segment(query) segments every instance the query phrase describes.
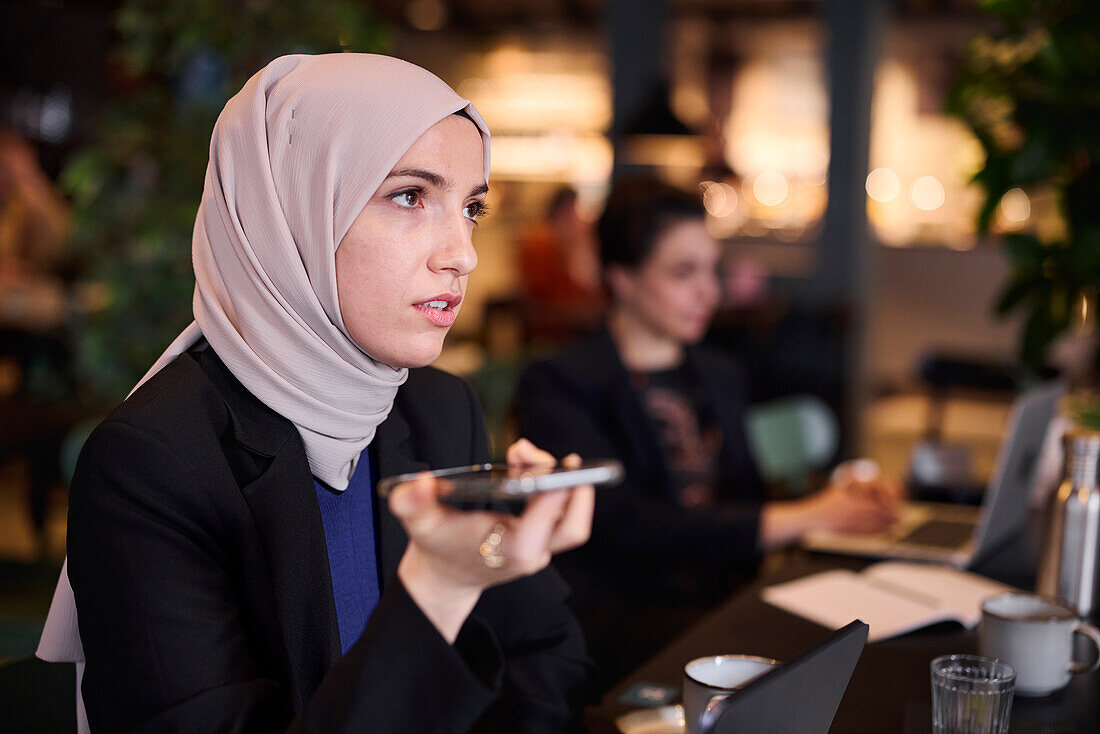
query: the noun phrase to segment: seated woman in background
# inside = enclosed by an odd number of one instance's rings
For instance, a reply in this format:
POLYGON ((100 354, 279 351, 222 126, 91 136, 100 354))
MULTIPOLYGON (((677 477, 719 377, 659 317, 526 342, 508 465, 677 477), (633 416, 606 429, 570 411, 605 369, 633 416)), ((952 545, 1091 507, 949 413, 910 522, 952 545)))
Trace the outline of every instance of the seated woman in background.
MULTIPOLYGON (((438 500, 436 482, 426 477, 399 486, 381 503, 373 490, 379 476, 486 461, 489 449, 480 411, 466 383, 425 366, 437 358, 478 258, 471 242, 487 189, 489 133, 477 112, 434 75, 400 60, 368 54, 279 57, 251 79, 225 107, 214 130, 203 197, 194 232, 195 320, 166 351, 132 395, 95 430, 82 451, 70 492, 67 575, 62 577, 39 652, 46 660, 84 660, 81 696, 92 731, 555 732, 570 729, 590 666, 575 619, 564 604, 565 586, 547 565, 552 553, 584 543, 591 523, 592 487, 540 495, 519 515, 454 510, 438 500)), ((553 461, 529 443, 519 441, 507 454, 516 463, 553 461)))
POLYGON ((613 187, 597 227, 603 278, 610 300, 605 329, 549 359, 527 367, 519 382, 517 412, 520 433, 557 456, 576 451, 590 457, 617 457, 627 472, 622 485, 598 491, 591 543, 554 561, 574 587, 575 603, 606 686, 698 616, 754 570, 763 552, 792 543, 812 529, 877 532, 893 522, 897 492, 888 486, 830 486, 802 500, 764 502, 764 488, 746 441, 744 383, 736 365, 723 355, 696 345, 705 333, 719 301, 719 245, 706 231, 700 198, 652 179, 623 180, 613 187))

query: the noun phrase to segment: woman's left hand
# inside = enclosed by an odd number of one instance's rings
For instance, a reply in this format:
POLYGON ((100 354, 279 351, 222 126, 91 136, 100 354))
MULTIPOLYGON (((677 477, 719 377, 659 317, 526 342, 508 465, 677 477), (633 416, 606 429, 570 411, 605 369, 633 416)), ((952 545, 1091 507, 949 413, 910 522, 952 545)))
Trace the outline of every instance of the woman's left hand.
MULTIPOLYGON (((462 511, 440 502, 440 483, 428 474, 394 488, 389 497, 390 509, 403 525, 410 541, 397 572, 410 595, 449 642, 453 640, 484 588, 538 572, 548 565, 552 554, 580 546, 589 538, 594 504, 594 488, 590 485, 541 493, 529 500, 521 516, 484 511, 462 511)), ((522 438, 507 449, 508 464, 554 466, 554 457, 522 438)), ((573 454, 562 461, 565 466, 579 464, 580 458, 573 454)))

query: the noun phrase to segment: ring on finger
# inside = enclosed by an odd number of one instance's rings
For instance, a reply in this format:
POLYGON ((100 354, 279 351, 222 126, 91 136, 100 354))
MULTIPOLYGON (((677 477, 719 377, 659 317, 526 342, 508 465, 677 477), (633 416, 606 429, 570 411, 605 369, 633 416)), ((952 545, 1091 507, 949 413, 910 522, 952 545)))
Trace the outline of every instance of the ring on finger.
POLYGON ((497 569, 504 567, 507 563, 507 559, 502 550, 503 535, 506 529, 505 525, 501 523, 496 523, 480 544, 478 550, 485 565, 490 568, 497 569))

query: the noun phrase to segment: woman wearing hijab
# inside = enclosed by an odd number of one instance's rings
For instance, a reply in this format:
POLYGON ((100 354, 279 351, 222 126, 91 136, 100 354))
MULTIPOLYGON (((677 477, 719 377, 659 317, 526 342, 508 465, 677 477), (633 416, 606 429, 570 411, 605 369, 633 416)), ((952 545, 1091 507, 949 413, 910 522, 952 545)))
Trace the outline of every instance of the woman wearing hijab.
MULTIPOLYGON (((194 232, 195 318, 130 395, 91 435, 81 455, 71 489, 67 561, 38 653, 47 660, 76 660, 82 675, 81 729, 96 731, 559 731, 569 728, 588 663, 575 621, 564 608, 565 587, 547 566, 551 554, 585 541, 592 512, 592 487, 539 496, 519 515, 459 511, 440 503, 430 477, 399 485, 384 502, 373 493, 377 477, 485 461, 489 450, 480 411, 466 383, 425 366, 437 357, 477 259, 471 239, 487 188, 489 134, 476 111, 434 75, 400 60, 372 55, 282 56, 257 74, 227 104, 214 130, 203 197, 194 232)), ((513 463, 549 461, 549 456, 522 440, 507 451, 513 463)))

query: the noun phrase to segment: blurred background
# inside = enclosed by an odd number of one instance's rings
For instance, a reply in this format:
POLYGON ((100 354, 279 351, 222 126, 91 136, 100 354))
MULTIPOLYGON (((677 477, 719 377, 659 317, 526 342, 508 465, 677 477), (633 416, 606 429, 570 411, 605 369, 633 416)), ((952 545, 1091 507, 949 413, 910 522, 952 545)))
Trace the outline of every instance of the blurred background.
POLYGON ((973 502, 991 469, 1013 394, 1021 385, 1055 371, 1087 386, 1096 370, 1095 308, 1100 275, 1100 126, 1100 12, 1081 0, 4 0, 0 13, 0 662, 33 651, 64 552, 66 483, 86 433, 129 389, 190 318, 190 240, 213 122, 228 96, 272 57, 291 52, 370 51, 396 55, 434 71, 475 104, 493 131, 491 208, 475 238, 481 262, 439 365, 469 378, 481 396, 497 451, 512 439, 509 405, 521 365, 600 323, 600 292, 591 227, 613 178, 644 170, 701 193, 712 233, 725 247, 723 306, 706 340, 738 357, 751 376, 753 448, 777 495, 803 492, 838 459, 865 455, 933 499, 940 484, 976 488, 953 498, 973 502))

